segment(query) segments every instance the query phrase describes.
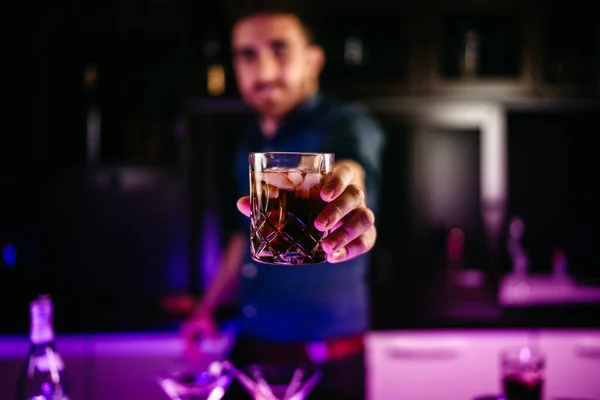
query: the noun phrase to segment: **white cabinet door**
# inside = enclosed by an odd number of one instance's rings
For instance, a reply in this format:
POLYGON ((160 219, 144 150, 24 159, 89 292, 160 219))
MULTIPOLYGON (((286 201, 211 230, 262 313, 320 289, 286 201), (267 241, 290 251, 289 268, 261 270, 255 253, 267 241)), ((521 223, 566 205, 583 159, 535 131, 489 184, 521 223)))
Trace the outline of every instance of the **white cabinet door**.
POLYGON ((529 335, 527 331, 504 331, 474 330, 440 331, 429 330, 371 333, 367 340, 367 391, 369 400, 469 400, 484 394, 496 394, 501 393, 499 361, 499 353, 504 346, 527 345, 529 335))
POLYGON ((600 330, 542 330, 540 338, 540 344, 547 358, 545 387, 549 400, 565 398, 585 400, 589 399, 600 400, 600 330))

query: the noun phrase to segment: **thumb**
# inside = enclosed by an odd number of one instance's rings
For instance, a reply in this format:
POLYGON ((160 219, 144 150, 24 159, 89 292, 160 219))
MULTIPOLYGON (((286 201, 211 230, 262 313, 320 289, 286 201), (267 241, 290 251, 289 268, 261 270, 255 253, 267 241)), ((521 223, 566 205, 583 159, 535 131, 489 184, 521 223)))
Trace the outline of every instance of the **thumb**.
POLYGON ((247 217, 251 216, 250 215, 250 200, 249 196, 244 196, 237 201, 237 207, 239 211, 247 217))

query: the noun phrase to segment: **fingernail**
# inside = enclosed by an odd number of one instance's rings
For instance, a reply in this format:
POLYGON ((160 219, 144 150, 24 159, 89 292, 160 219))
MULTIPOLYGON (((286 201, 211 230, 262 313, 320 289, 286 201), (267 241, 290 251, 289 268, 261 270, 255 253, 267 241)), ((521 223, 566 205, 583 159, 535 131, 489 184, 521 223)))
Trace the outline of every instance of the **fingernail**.
POLYGON ((342 252, 338 250, 333 253, 333 258, 337 260, 341 258, 342 256, 342 252))
POLYGON ((338 242, 334 240, 335 241, 329 241, 325 242, 326 247, 331 251, 335 250, 337 248, 338 242))
POLYGON ((333 196, 334 192, 334 188, 327 186, 328 187, 323 187, 322 192, 327 198, 331 198, 333 196))
POLYGON ((326 228, 328 226, 329 220, 327 217, 319 217, 316 221, 321 227, 326 228))

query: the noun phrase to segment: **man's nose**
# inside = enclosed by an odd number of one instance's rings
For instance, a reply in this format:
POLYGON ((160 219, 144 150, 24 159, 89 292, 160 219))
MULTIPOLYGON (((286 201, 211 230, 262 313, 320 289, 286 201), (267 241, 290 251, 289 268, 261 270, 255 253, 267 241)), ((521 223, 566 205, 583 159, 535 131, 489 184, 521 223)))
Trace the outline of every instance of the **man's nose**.
POLYGON ((257 65, 257 78, 261 81, 270 81, 276 78, 277 72, 277 64, 275 59, 271 55, 262 53, 259 58, 257 65))

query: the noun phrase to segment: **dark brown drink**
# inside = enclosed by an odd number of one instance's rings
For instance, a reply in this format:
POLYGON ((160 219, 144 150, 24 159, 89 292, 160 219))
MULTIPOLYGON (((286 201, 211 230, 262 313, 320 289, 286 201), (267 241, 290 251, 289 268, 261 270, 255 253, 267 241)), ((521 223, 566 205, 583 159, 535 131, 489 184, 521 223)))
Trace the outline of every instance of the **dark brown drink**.
POLYGON ((522 346, 520 347, 514 347, 505 349, 501 354, 501 358, 502 380, 504 392, 504 396, 506 400, 541 400, 542 396, 544 376, 545 357, 538 347, 522 346))
POLYGON ((504 393, 506 400, 542 400, 542 395, 543 381, 540 376, 529 379, 525 379, 522 375, 510 375, 503 378, 504 393))
POLYGON ((320 191, 325 173, 316 171, 304 170, 280 170, 272 169, 261 172, 251 172, 251 252, 253 259, 259 262, 286 265, 314 264, 326 261, 326 255, 321 246, 321 242, 327 235, 314 227, 314 221, 326 204, 320 197, 320 191))

